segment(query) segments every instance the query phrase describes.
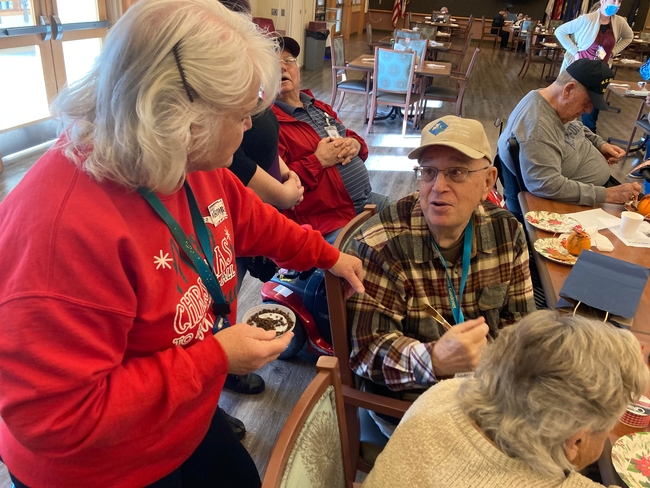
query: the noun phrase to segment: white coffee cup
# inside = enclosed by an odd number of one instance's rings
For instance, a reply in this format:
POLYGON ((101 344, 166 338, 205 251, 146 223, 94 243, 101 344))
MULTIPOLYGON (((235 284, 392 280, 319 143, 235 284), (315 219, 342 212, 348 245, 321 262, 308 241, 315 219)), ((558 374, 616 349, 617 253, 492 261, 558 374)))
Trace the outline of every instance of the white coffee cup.
POLYGON ((621 219, 620 232, 623 237, 628 238, 633 237, 636 232, 639 228, 644 219, 642 215, 638 213, 629 211, 623 211, 621 215, 621 219))

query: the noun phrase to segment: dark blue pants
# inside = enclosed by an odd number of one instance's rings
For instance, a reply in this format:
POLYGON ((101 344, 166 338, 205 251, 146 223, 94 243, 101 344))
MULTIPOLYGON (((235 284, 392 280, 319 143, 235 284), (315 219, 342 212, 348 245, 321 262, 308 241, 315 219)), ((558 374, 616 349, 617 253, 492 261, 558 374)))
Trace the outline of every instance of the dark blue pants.
POLYGON ((587 127, 594 133, 596 133, 596 127, 599 111, 600 110, 594 107, 590 113, 583 113, 582 118, 582 123, 587 127))

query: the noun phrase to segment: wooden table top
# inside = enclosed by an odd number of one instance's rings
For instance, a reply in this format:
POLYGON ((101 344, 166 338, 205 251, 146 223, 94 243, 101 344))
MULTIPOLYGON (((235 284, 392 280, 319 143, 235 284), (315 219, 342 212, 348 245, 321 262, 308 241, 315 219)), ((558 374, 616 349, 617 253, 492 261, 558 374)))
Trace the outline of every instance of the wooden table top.
MULTIPOLYGON (((447 77, 451 75, 451 70, 452 66, 451 63, 436 61, 426 61, 423 63, 416 66, 415 73, 422 76, 437 77, 447 77), (427 65, 445 66, 443 68, 433 68, 427 65)), ((361 55, 348 63, 350 67, 363 69, 369 71, 374 71, 374 57, 371 55, 365 54, 367 55, 361 55)))
POLYGON ((453 23, 447 23, 436 21, 434 21, 428 20, 424 22, 428 25, 430 25, 440 27, 444 27, 459 28, 460 26, 459 24, 453 23))
POLYGON ((614 60, 612 64, 612 67, 616 67, 621 68, 619 67, 635 68, 639 67, 643 64, 641 61, 633 60, 625 60, 628 62, 623 62, 622 60, 618 59, 619 60, 614 60))
MULTIPOLYGON (((572 267, 551 261, 543 257, 532 249, 549 308, 554 308, 559 298, 559 292, 567 277, 572 267)), ((564 214, 577 212, 591 209, 591 207, 582 206, 549 200, 537 197, 527 192, 521 192, 518 197, 524 216, 528 211, 543 210, 564 214)), ((618 259, 650 268, 650 249, 626 246, 608 229, 598 231, 610 240, 614 246, 614 251, 605 254, 618 259)), ((646 286, 635 315, 631 330, 640 341, 650 342, 650 286, 646 286)), ((529 242, 534 243, 538 238, 552 237, 552 234, 538 229, 526 222, 526 230, 529 238, 529 242)), ((593 208, 601 208, 608 213, 618 217, 624 208, 622 205, 612 204, 599 204, 593 208)), ((599 252, 593 247, 592 252, 599 252)))
POLYGON ((433 44, 429 43, 427 48, 430 50, 441 51, 447 51, 452 48, 452 43, 450 42, 441 42, 436 45, 431 45, 433 44))
POLYGON ((607 89, 614 94, 620 97, 635 98, 645 99, 647 95, 640 95, 627 93, 627 90, 641 90, 636 81, 612 80, 608 86, 607 89), (612 84, 625 85, 629 86, 612 86, 612 84))

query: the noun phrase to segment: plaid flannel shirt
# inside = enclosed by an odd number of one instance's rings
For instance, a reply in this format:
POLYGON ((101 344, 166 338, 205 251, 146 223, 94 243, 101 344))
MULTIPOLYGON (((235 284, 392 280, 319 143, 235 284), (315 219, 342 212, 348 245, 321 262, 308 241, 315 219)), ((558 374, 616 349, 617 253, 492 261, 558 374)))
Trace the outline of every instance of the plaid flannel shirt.
MULTIPOLYGON (((357 256, 363 261, 365 272, 365 293, 353 295, 347 302, 352 337, 351 368, 360 376, 395 391, 428 387, 437 381, 432 368, 432 353, 435 342, 446 331, 425 312, 425 305, 432 305, 453 325, 453 317, 448 298, 445 269, 435 248, 420 206, 418 192, 396 202, 362 226, 347 244, 346 251, 357 256)), ((478 206, 473 215, 473 237, 470 266, 461 306, 466 319, 485 317, 492 336, 496 336, 500 328, 535 310, 529 266, 529 254, 522 226, 509 212, 487 202, 478 206)), ((462 270, 462 257, 448 267, 454 288, 458 291, 462 270)))

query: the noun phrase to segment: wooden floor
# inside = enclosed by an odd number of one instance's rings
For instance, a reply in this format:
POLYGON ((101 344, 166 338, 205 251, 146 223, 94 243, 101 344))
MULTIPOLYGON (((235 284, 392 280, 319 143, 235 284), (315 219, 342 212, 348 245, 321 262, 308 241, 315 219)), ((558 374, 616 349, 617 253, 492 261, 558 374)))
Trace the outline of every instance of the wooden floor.
MULTIPOLYGON (((275 361, 259 371, 267 383, 266 391, 260 395, 248 396, 224 392, 220 403, 228 412, 245 421, 248 432, 243 442, 251 454, 263 477, 274 442, 293 406, 315 374, 313 358, 299 358, 288 361, 275 361)), ((482 50, 465 98, 463 116, 482 121, 494 150, 498 136, 498 128, 493 125, 496 117, 506 118, 522 97, 531 90, 547 86, 547 82, 540 79, 541 68, 533 66, 523 81, 517 77, 522 61, 518 54, 494 49, 490 45, 482 50)), ((367 163, 374 191, 388 195, 393 201, 416 189, 412 168, 414 163, 405 156, 419 141, 419 131, 409 127, 405 138, 401 138, 401 120, 378 121, 373 125, 371 134, 367 134, 363 119, 363 97, 348 95, 339 115, 344 124, 365 137, 370 153, 367 163)), ((621 114, 601 112, 598 125, 598 133, 605 138, 609 136, 628 139, 640 102, 612 97, 611 104, 622 108, 621 114)), ((329 103, 331 95, 331 70, 327 61, 322 71, 302 71, 302 86, 311 89, 316 97, 329 103)), ((6 163, 4 173, 0 173, 0 201, 7 195, 33 163, 34 156, 6 163)), ((249 308, 260 303, 260 282, 247 276, 243 284, 239 300, 239 317, 249 308)), ((346 45, 348 61, 367 51, 364 39, 353 37, 346 45)), ((612 171, 620 181, 642 154, 634 153, 612 171)), ((428 109, 423 124, 440 116, 454 113, 454 105, 446 104, 439 109, 428 109)), ((622 69, 616 79, 636 81, 640 78, 636 70, 622 69)), ((10 484, 4 466, 0 465, 0 488, 8 488, 10 484)))

